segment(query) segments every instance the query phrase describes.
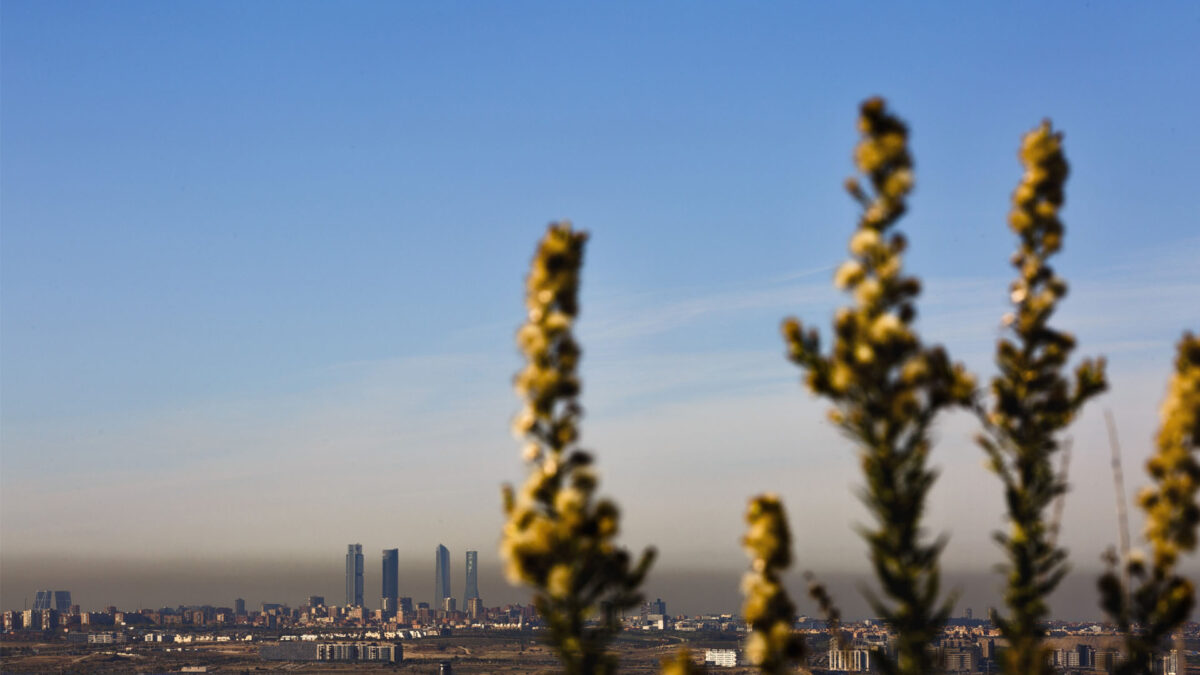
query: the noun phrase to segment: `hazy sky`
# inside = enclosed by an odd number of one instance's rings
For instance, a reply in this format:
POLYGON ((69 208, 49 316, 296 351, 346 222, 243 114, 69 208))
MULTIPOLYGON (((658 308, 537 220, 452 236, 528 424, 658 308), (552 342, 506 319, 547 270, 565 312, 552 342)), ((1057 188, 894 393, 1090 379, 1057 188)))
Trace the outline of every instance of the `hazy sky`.
MULTIPOLYGON (((839 185, 850 172, 857 102, 881 93, 910 124, 919 185, 901 227, 912 243, 905 264, 926 281, 920 331, 988 377, 1015 243, 1005 224, 1020 135, 1047 116, 1065 132, 1069 161, 1066 250, 1056 265, 1073 287, 1057 323, 1078 333, 1081 354, 1107 354, 1113 388, 1073 427, 1072 488, 1063 528, 1076 568, 1089 572, 1117 535, 1102 409, 1114 411, 1125 451, 1129 492, 1140 486, 1174 342, 1184 328, 1200 329, 1200 245, 1195 204, 1200 154, 1200 5, 1178 2, 1135 7, 1111 3, 886 5, 875 3, 339 3, 271 2, 84 3, 5 1, 0 12, 0 605, 16 607, 37 588, 104 588, 104 576, 171 579, 170 588, 207 588, 196 566, 227 573, 229 596, 296 603, 320 589, 336 598, 346 543, 363 542, 372 576, 382 548, 400 547, 407 564, 429 564, 436 544, 481 550, 481 566, 495 570, 501 483, 524 475, 508 422, 517 405, 508 382, 520 365, 511 337, 522 316, 522 276, 546 222, 567 217, 590 231, 579 334, 585 349, 584 442, 598 454, 604 490, 622 503, 625 543, 661 549, 660 573, 734 571, 746 564, 738 543, 746 498, 765 489, 781 493, 791 513, 800 567, 853 573, 865 569, 854 449, 832 429, 784 356, 778 322, 789 313, 824 326, 842 298, 829 286, 856 214, 839 185), (333 570, 324 590, 307 581, 259 598, 228 561, 333 570)), ((982 468, 971 419, 947 417, 939 428, 929 531, 951 534, 943 564, 956 573, 984 572, 1001 559, 989 533, 1002 524, 999 484, 982 468)), ((84 604, 139 603, 135 592, 76 594, 84 604)), ((401 591, 422 600, 433 591, 430 578, 401 591)), ((496 589, 488 599, 520 599, 522 591, 496 589)))

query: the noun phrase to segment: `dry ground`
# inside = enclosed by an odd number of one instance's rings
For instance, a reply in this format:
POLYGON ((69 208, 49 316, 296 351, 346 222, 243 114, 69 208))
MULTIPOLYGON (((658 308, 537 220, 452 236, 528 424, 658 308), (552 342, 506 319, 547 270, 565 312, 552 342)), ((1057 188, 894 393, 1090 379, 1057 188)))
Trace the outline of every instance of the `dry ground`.
MULTIPOLYGON (((151 646, 136 644, 91 647, 58 643, 3 643, 3 654, 0 658, 0 673, 150 673, 179 672, 183 666, 208 666, 208 672, 231 673, 301 672, 316 673, 438 673, 440 662, 451 661, 455 675, 495 673, 513 675, 556 673, 558 669, 554 654, 531 634, 513 634, 505 636, 461 634, 447 637, 403 642, 405 657, 401 664, 351 664, 343 665, 264 661, 258 658, 258 645, 234 643, 179 645, 151 646)), ((683 641, 678 637, 659 635, 632 635, 623 637, 614 644, 621 661, 621 671, 631 673, 655 673, 661 659, 674 653, 683 641)), ((741 669, 721 669, 731 675, 749 671, 741 669)), ((723 646, 735 646, 737 642, 727 641, 723 646)))

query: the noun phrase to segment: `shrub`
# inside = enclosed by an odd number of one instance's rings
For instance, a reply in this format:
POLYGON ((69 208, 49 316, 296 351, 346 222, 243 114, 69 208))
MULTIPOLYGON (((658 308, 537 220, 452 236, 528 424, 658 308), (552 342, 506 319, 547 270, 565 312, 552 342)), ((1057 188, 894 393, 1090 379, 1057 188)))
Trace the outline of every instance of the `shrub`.
POLYGON ((1021 242, 1011 261, 1019 275, 1010 288, 1014 312, 1005 316, 1007 335, 998 341, 996 360, 999 372, 991 381, 991 408, 976 408, 985 432, 977 438, 1003 485, 1010 531, 995 534, 1008 559, 1005 599, 1010 614, 993 616, 1010 647, 1005 654, 1005 672, 1015 675, 1051 673, 1042 624, 1048 617, 1047 599, 1067 572, 1067 552, 1056 544, 1055 533, 1044 514, 1067 489, 1066 479, 1055 471, 1052 460, 1059 447, 1057 434, 1070 424, 1085 401, 1105 390, 1104 361, 1085 360, 1076 370, 1073 383, 1061 374, 1074 347, 1074 337, 1050 327, 1048 322, 1068 287, 1046 262, 1062 246, 1063 226, 1057 214, 1063 202, 1068 166, 1062 152, 1062 137, 1045 122, 1024 137, 1019 155, 1026 171, 1014 194, 1009 223, 1021 242))
POLYGON ((855 154, 856 163, 871 185, 870 196, 855 178, 847 180, 847 190, 864 208, 850 245, 851 259, 836 270, 835 284, 853 293, 854 304, 837 311, 831 354, 821 355, 819 335, 794 318, 784 321, 783 331, 791 359, 805 370, 808 389, 834 403, 830 418, 857 444, 865 481, 862 497, 875 522, 862 530, 883 598, 871 591, 867 596, 876 612, 897 632, 896 660, 880 658, 884 671, 912 675, 933 672, 933 656, 924 648, 935 638, 950 612, 950 603, 940 600, 938 558, 945 540, 927 541, 920 528, 927 494, 936 475, 927 465, 930 429, 936 414, 947 407, 971 403, 975 383, 960 364, 953 364, 940 347, 925 347, 910 326, 916 314, 914 302, 920 291, 919 281, 902 273, 903 236, 890 230, 906 210, 905 197, 913 187, 912 160, 907 148, 907 126, 888 112, 883 99, 873 98, 862 104, 859 125, 862 137, 855 154))
POLYGON ((1195 551, 1197 543, 1197 527, 1200 523, 1200 507, 1197 503, 1197 492, 1200 488, 1200 466, 1194 453, 1200 449, 1200 338, 1186 332, 1178 344, 1175 366, 1162 407, 1156 452, 1147 462, 1147 470, 1154 483, 1139 494, 1139 503, 1147 515, 1145 534, 1153 552, 1149 563, 1138 553, 1124 561, 1130 587, 1118 576, 1116 556, 1110 553, 1110 569, 1099 581, 1102 608, 1114 619, 1125 635, 1127 659, 1116 668, 1119 675, 1151 672, 1150 659, 1165 649, 1167 639, 1187 618, 1194 605, 1194 589, 1191 582, 1178 574, 1176 567, 1180 553, 1195 551))
POLYGON ((598 480, 591 468, 593 458, 577 446, 582 409, 577 399, 581 386, 576 372, 581 352, 571 332, 578 309, 579 276, 587 234, 574 231, 568 222, 550 225, 536 252, 526 284, 527 321, 518 331, 517 342, 528 363, 515 379, 515 388, 525 403, 514 424, 514 433, 527 441, 523 455, 530 466, 530 475, 518 494, 506 485, 503 505, 508 518, 500 547, 509 579, 535 586, 534 605, 548 624, 550 641, 568 674, 612 673, 616 671, 617 661, 605 648, 619 629, 619 613, 643 600, 638 590, 655 556, 651 548, 635 564, 627 551, 614 545, 620 517, 615 503, 595 497, 598 480))

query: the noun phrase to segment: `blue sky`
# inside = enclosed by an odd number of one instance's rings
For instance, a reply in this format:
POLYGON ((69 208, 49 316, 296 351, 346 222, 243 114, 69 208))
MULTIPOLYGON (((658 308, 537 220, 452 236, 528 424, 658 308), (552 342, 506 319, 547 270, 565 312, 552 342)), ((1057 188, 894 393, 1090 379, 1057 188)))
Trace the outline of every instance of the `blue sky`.
MULTIPOLYGON (((515 444, 507 434, 524 268, 546 222, 563 217, 590 231, 580 336, 586 350, 585 436, 598 452, 607 490, 625 503, 630 543, 658 542, 667 565, 709 558, 735 567, 743 499, 768 486, 782 493, 798 520, 832 495, 845 502, 806 535, 829 544, 814 565, 856 557, 853 451, 829 429, 783 358, 777 323, 786 313, 824 324, 839 299, 827 283, 855 219, 840 183, 850 173, 856 103, 879 93, 911 124, 918 186, 902 228, 912 241, 907 268, 926 279, 922 329, 987 376, 1014 244, 1004 219, 1020 171, 1015 156, 1019 136, 1046 116, 1065 132, 1070 164, 1066 250, 1057 267, 1073 284, 1060 324, 1078 331, 1082 353, 1108 353, 1115 391, 1094 407, 1115 409, 1134 465, 1145 452, 1173 341, 1200 318, 1195 204, 1200 106, 1200 7, 1186 3, 995 4, 767 3, 84 3, 7 1, 0 8, 0 532, 5 558, 45 551, 68 557, 152 547, 163 555, 247 555, 282 549, 335 558, 349 539, 380 549, 409 540, 420 558, 443 537, 491 554, 499 521, 496 483, 521 477, 515 444), (201 515, 183 506, 142 509, 147 492, 217 503, 201 515), (73 516, 98 503, 134 521, 81 523, 73 516)), ((984 475, 967 420, 949 420, 942 434, 944 477, 934 522, 964 544, 946 558, 963 569, 991 566, 986 533, 998 525, 998 502, 964 516, 957 504, 984 475)), ((1067 516, 1084 566, 1114 536, 1099 417, 1089 413, 1074 433, 1094 454, 1076 457, 1077 487, 1067 516)))

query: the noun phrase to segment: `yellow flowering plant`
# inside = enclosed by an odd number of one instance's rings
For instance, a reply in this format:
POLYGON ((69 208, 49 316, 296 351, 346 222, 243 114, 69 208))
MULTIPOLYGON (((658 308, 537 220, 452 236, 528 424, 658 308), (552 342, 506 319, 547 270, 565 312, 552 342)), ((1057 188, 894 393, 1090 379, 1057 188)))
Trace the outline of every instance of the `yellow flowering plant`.
POLYGON ((1068 166, 1062 150, 1062 137, 1046 122, 1024 136, 1019 155, 1026 171, 1013 195, 1009 224, 1020 240, 1011 261, 1019 275, 1010 288, 1014 312, 1005 316, 1007 335, 998 340, 996 360, 999 372, 991 381, 991 408, 976 408, 985 430, 977 439, 989 459, 989 465, 1003 483, 1009 530, 995 534, 1007 557, 1005 599, 1009 615, 994 614, 994 620, 1009 644, 1003 664, 1006 674, 1035 675, 1053 673, 1043 639, 1049 611, 1047 599, 1067 572, 1066 551, 1057 545, 1045 512, 1067 491, 1066 478, 1055 471, 1052 460, 1060 448, 1058 434, 1073 421, 1084 402, 1105 390, 1104 360, 1084 360, 1075 371, 1073 382, 1061 374, 1076 343, 1072 336, 1049 326, 1049 320, 1068 287, 1046 262, 1061 248, 1064 229, 1058 213, 1063 203, 1068 166))
POLYGON ((884 100, 875 97, 862 104, 858 125, 862 136, 855 153, 856 165, 869 181, 871 193, 855 178, 847 180, 847 189, 864 209, 850 244, 851 257, 835 274, 835 284, 851 293, 855 303, 836 312, 831 354, 821 354, 819 334, 793 318, 782 324, 791 359, 805 371, 808 388, 833 402, 832 420, 858 444, 865 484, 861 495, 875 522, 862 530, 883 595, 867 594, 874 608, 897 634, 895 659, 880 658, 886 672, 920 675, 934 671, 933 657, 926 649, 948 617, 949 603, 940 601, 938 559, 944 541, 927 541, 920 528, 926 497, 936 475, 927 465, 930 428, 938 412, 950 406, 971 404, 975 387, 973 379, 939 347, 925 347, 910 326, 916 314, 914 302, 920 291, 920 281, 901 272, 905 238, 890 229, 906 211, 906 197, 913 187, 912 159, 908 149, 908 130, 904 123, 888 112, 884 100))
POLYGON ((751 631, 747 638, 745 649, 747 660, 762 672, 771 675, 793 671, 795 664, 805 657, 804 639, 791 629, 796 607, 789 597, 783 584, 782 573, 791 565, 791 537, 781 500, 774 494, 755 496, 749 503, 746 514, 748 529, 742 543, 751 559, 751 568, 743 578, 743 615, 751 631))
POLYGON ((508 519, 502 535, 501 552, 510 580, 535 587, 534 605, 547 624, 549 639, 568 675, 616 672, 617 659, 606 647, 619 629, 619 613, 643 600, 638 590, 655 556, 651 548, 636 561, 615 543, 619 522, 618 508, 612 501, 595 497, 598 480, 592 468, 592 456, 578 447, 580 417, 578 365, 581 351, 571 332, 578 310, 578 292, 586 235, 565 222, 551 224, 537 248, 526 283, 527 320, 517 333, 517 343, 527 362, 513 383, 524 404, 514 423, 514 434, 526 442, 523 454, 531 472, 519 492, 504 487, 504 509, 508 519))
POLYGON ((1163 651, 1170 635, 1186 621, 1195 603, 1193 583, 1177 573, 1179 555, 1196 550, 1200 511, 1197 499, 1200 488, 1200 466, 1196 454, 1200 449, 1200 337, 1186 332, 1178 344, 1174 371, 1161 410, 1156 451, 1146 463, 1153 484, 1140 493, 1138 503, 1146 513, 1145 535, 1153 553, 1148 563, 1138 554, 1123 562, 1131 587, 1126 586, 1118 572, 1115 555, 1110 554, 1110 569, 1099 581, 1102 608, 1114 619, 1125 636, 1126 658, 1115 670, 1119 675, 1150 674, 1152 657, 1163 651))
POLYGON ((703 675, 708 672, 706 668, 694 662, 690 649, 682 647, 669 657, 664 657, 660 663, 660 675, 703 675))

